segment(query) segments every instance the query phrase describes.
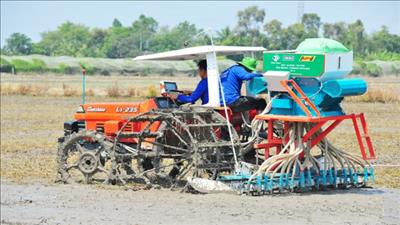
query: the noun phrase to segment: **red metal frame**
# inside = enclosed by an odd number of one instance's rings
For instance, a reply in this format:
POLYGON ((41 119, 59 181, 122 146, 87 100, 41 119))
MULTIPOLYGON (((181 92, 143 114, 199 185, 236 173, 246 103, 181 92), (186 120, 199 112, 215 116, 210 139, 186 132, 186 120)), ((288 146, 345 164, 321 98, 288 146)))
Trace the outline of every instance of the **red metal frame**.
POLYGON ((276 149, 276 153, 280 152, 283 145, 288 142, 288 137, 284 139, 273 136, 273 125, 275 121, 284 121, 284 133, 287 134, 289 129, 290 122, 296 122, 311 123, 315 125, 303 136, 303 143, 309 143, 311 148, 315 146, 324 138, 336 127, 344 120, 351 119, 353 124, 362 157, 366 160, 370 160, 375 159, 375 153, 370 136, 369 136, 364 114, 360 113, 361 114, 352 114, 340 116, 320 117, 289 116, 269 115, 260 115, 256 116, 256 119, 263 120, 268 123, 268 134, 266 143, 256 144, 254 148, 264 148, 265 150, 264 154, 266 159, 271 156, 269 149, 275 147, 276 149), (364 145, 363 138, 364 138, 369 152, 368 156, 364 145), (313 136, 320 128, 322 131, 318 136, 314 137, 313 136), (361 135, 358 122, 359 118, 363 132, 361 135), (330 122, 331 122, 324 130, 323 126, 325 125, 330 122))
POLYGON ((299 105, 306 114, 309 117, 313 116, 312 115, 310 111, 307 107, 303 102, 302 100, 304 100, 307 105, 315 112, 316 116, 320 117, 320 113, 319 111, 312 101, 307 97, 303 91, 297 84, 294 80, 284 80, 280 81, 281 85, 285 88, 294 101, 299 105), (289 84, 299 93, 301 97, 299 98, 290 87, 289 84))
POLYGON ((297 84, 294 80, 283 80, 280 82, 295 102, 299 105, 306 115, 307 116, 293 116, 271 115, 258 115, 254 118, 268 122, 268 134, 267 141, 268 142, 254 145, 256 149, 264 148, 265 160, 271 156, 269 149, 276 147, 276 155, 280 152, 284 143, 288 143, 289 139, 288 135, 285 135, 285 139, 276 137, 273 134, 273 123, 278 120, 284 122, 284 133, 288 134, 290 122, 296 122, 311 123, 315 125, 303 136, 302 141, 304 143, 308 143, 311 148, 318 144, 322 140, 336 127, 343 121, 347 119, 351 119, 353 124, 362 157, 366 160, 375 159, 375 153, 370 136, 369 136, 365 118, 363 113, 357 114, 352 114, 339 116, 321 117, 318 109, 297 84), (363 130, 363 135, 361 135, 357 119, 359 119, 363 130), (363 140, 364 136, 368 150, 369 156, 367 155, 363 140), (322 132, 315 137, 313 135, 322 128, 322 132), (307 106, 309 106, 315 113, 316 117, 313 117, 312 113, 307 106), (324 130, 323 126, 329 122, 331 122, 324 130), (293 87, 300 96, 300 98, 292 89, 293 87))

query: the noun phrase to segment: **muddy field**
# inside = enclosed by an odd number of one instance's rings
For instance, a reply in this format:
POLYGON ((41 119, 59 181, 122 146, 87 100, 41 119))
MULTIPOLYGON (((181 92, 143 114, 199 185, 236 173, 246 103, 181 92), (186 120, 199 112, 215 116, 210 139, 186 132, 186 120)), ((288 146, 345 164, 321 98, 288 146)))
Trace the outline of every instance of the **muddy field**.
POLYGON ((2 181, 1 206, 1 224, 162 224, 286 224, 399 224, 400 218, 400 189, 365 189, 342 191, 330 191, 318 193, 255 197, 224 194, 212 194, 204 195, 186 194, 167 190, 127 191, 116 188, 101 189, 86 186, 58 185, 47 185, 36 183, 28 185, 15 184, 2 181))
MULTIPOLYGON (((349 224, 400 224, 399 208, 400 188, 400 179, 399 157, 400 143, 400 103, 372 103, 347 101, 343 105, 346 112, 365 113, 378 158, 375 162, 377 182, 372 185, 373 189, 327 192, 301 195, 294 194, 275 196, 253 197, 222 194, 204 195, 193 195, 165 190, 137 191, 126 191, 120 187, 75 185, 77 186, 54 184, 56 165, 56 139, 63 134, 62 127, 63 122, 72 118, 73 114, 80 102, 80 97, 51 96, 11 95, 1 94, 1 220, 2 224, 183 224, 263 224, 267 223, 298 224, 317 224, 326 223, 349 224)), ((357 143, 351 123, 343 123, 328 138, 337 146, 348 151, 359 154, 357 143)), ((61 89, 62 83, 76 84, 80 77, 74 77, 72 81, 64 77, 49 76, 45 77, 28 76, 24 78, 2 77, 1 84, 19 84, 28 79, 30 83, 61 89)), ((371 86, 380 89, 390 87, 400 91, 400 78, 388 80, 368 80, 371 86)), ((148 78, 127 78, 121 87, 134 86, 144 89, 155 80, 148 78)), ((137 98, 127 97, 112 98, 105 96, 90 96, 88 101, 141 101, 137 98)), ((107 78, 92 78, 92 87, 106 87, 107 78)), ((185 79, 182 86, 189 88, 193 87, 196 79, 185 79)))

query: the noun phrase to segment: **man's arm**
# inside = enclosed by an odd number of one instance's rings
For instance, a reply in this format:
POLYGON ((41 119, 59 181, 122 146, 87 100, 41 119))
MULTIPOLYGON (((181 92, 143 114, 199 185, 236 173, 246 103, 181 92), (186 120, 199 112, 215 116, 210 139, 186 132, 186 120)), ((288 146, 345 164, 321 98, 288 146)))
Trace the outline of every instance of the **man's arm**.
POLYGON ((177 100, 183 103, 189 103, 189 102, 193 104, 194 103, 207 91, 207 80, 203 79, 204 80, 201 80, 192 94, 188 96, 180 94, 177 96, 177 100))
POLYGON ((250 80, 254 78, 255 77, 262 77, 263 75, 259 73, 251 73, 246 71, 246 69, 241 66, 237 66, 236 68, 235 66, 233 73, 237 76, 242 80, 250 80))

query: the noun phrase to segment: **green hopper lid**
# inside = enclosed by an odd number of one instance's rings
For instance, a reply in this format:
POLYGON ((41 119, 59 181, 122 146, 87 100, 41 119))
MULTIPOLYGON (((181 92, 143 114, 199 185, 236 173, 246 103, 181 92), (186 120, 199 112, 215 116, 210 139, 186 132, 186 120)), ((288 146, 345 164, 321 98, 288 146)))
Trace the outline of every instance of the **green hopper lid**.
POLYGON ((346 53, 350 51, 350 50, 345 47, 344 45, 337 41, 331 39, 323 38, 309 38, 300 43, 296 50, 297 52, 302 53, 346 53))

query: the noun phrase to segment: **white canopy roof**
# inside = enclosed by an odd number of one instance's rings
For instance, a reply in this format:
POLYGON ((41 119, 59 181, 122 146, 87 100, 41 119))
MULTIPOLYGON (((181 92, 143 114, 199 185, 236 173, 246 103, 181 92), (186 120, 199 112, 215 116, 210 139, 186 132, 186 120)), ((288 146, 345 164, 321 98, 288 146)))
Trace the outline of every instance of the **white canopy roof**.
MULTIPOLYGON (((184 60, 199 59, 204 58, 207 53, 213 52, 213 46, 207 45, 209 46, 202 46, 187 48, 171 51, 153 54, 140 56, 133 59, 135 60, 184 60)), ((242 54, 246 52, 253 52, 263 51, 267 50, 263 47, 256 47, 234 46, 214 46, 217 55, 231 55, 242 54)))

